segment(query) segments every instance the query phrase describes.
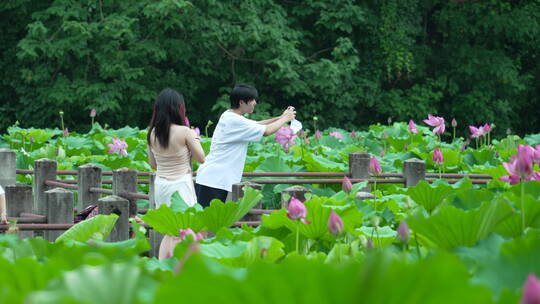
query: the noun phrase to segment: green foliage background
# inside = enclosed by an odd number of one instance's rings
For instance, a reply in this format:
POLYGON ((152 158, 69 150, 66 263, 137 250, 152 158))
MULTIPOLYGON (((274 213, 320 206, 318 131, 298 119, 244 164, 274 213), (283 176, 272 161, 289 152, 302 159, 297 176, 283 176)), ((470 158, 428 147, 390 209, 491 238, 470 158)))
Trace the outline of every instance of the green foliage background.
POLYGON ((540 0, 505 1, 429 0, 333 0, 278 1, 274 0, 224 1, 142 0, 104 1, 100 0, 12 0, 0 2, 0 133, 18 120, 22 126, 59 127, 58 110, 64 110, 66 124, 70 129, 85 130, 90 128, 89 109, 96 108, 98 113, 97 121, 116 127, 127 125, 145 127, 151 115, 153 99, 162 88, 173 87, 185 95, 192 124, 204 127, 208 119, 216 121, 219 112, 228 106, 227 92, 234 83, 248 83, 256 86, 261 94, 256 115, 278 114, 289 103, 297 107, 300 120, 307 121, 318 115, 317 129, 335 125, 344 128, 362 127, 392 117, 394 121, 423 118, 429 113, 457 119, 461 126, 495 121, 499 135, 509 128, 521 134, 537 132, 540 118, 540 53, 540 0))

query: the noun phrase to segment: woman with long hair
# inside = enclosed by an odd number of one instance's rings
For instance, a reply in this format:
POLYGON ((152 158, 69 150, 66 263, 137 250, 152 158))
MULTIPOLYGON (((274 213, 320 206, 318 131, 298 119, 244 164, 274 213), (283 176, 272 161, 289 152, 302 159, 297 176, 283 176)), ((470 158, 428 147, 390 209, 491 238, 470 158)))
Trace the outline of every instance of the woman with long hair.
MULTIPOLYGON (((147 137, 149 162, 152 168, 157 169, 155 183, 155 195, 156 209, 162 204, 170 205, 173 193, 177 191, 188 206, 194 206, 197 202, 194 187, 191 168, 191 156, 200 163, 204 163, 205 157, 200 141, 194 130, 190 129, 183 96, 175 90, 167 88, 162 91, 156 99, 147 137)), ((171 251, 169 247, 174 245, 173 237, 166 235, 160 246, 159 259, 166 258, 165 253, 171 251)))

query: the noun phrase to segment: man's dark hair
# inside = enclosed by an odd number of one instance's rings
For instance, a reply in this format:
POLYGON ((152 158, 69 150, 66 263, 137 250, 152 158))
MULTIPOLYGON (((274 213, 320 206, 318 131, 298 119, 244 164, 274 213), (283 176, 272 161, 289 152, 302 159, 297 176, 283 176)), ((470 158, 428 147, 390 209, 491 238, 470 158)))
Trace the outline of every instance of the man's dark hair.
POLYGON ((257 99, 258 97, 258 92, 256 88, 246 85, 236 85, 233 89, 230 94, 230 102, 231 108, 235 109, 239 107, 240 103, 240 99, 247 103, 249 101, 253 99, 257 99))

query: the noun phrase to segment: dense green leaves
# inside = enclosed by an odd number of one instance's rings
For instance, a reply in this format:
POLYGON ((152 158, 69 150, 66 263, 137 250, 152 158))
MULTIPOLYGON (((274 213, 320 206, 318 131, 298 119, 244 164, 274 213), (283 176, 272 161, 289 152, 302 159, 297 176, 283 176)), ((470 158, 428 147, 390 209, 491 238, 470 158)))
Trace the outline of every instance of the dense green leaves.
POLYGON ((209 119, 214 121, 228 104, 227 91, 233 83, 252 83, 260 89, 262 99, 254 117, 279 114, 289 103, 297 107, 299 118, 309 124, 309 130, 335 125, 350 128, 385 121, 389 117, 400 120, 419 119, 430 113, 437 113, 459 121, 458 133, 465 134, 467 125, 494 122, 498 125, 494 132, 502 135, 509 126, 520 133, 530 131, 538 124, 538 81, 540 66, 537 61, 540 27, 540 4, 536 1, 445 1, 399 0, 356 2, 350 0, 293 2, 262 0, 231 2, 170 0, 164 1, 23 1, 0 3, 4 33, 0 51, 3 55, 0 64, 0 99, 5 101, 0 107, 0 131, 18 121, 25 126, 60 126, 58 110, 64 110, 66 125, 71 129, 87 129, 90 125, 89 110, 95 108, 99 112, 95 120, 116 126, 129 125, 147 126, 153 98, 165 87, 174 87, 185 94, 192 123, 203 127, 209 119))

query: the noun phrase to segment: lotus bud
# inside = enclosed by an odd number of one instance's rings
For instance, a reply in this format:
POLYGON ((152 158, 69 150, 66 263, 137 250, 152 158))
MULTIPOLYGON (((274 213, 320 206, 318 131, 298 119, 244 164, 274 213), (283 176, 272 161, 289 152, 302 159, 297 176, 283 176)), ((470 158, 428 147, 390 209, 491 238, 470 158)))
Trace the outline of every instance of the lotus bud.
POLYGON ((68 128, 65 128, 63 132, 63 136, 66 137, 70 136, 69 135, 69 131, 68 128))
POLYGON ((367 238, 366 247, 368 249, 372 249, 374 248, 372 239, 370 237, 368 240, 367 238))
POLYGON ((91 109, 90 113, 90 117, 93 118, 96 116, 96 109, 91 109))
POLYGON ((385 150, 383 149, 381 149, 379 153, 380 157, 383 157, 385 154, 385 150))
POLYGON ((408 225, 407 225, 405 220, 401 221, 397 229, 397 238, 403 243, 407 243, 409 240, 410 233, 409 230, 408 225))
POLYGON ((392 124, 392 117, 388 117, 387 121, 389 123, 387 124, 392 124))
POLYGON ((322 136, 320 131, 318 130, 316 130, 315 135, 314 134, 315 139, 319 140, 321 137, 322 136))
POLYGON ((370 158, 369 173, 372 175, 379 175, 382 171, 381 167, 379 162, 375 156, 372 156, 371 160, 370 158))
POLYGON ((440 149, 438 148, 434 150, 434 153, 432 158, 434 162, 440 165, 442 165, 444 162, 444 158, 442 153, 440 149))
POLYGON ((345 192, 350 193, 352 189, 352 184, 350 180, 350 179, 345 176, 342 183, 342 190, 345 192))
POLYGON ((523 293, 522 297, 521 304, 540 304, 540 282, 537 277, 533 273, 529 273, 529 274, 523 288, 523 293))
POLYGON ((352 131, 350 136, 352 137, 350 138, 356 139, 358 137, 354 129, 353 131, 352 131))
POLYGON ((330 233, 336 236, 338 236, 342 233, 344 229, 344 225, 342 220, 333 210, 330 214, 328 221, 328 228, 330 233))
POLYGON ((457 127, 457 122, 455 118, 453 118, 451 122, 451 126, 454 128, 457 127))
POLYGON ((511 135, 512 134, 512 130, 509 128, 507 128, 506 133, 507 135, 511 135))
POLYGON ((304 219, 307 215, 307 210, 305 206, 301 201, 294 197, 291 197, 288 208, 288 217, 292 220, 299 220, 304 219))
POLYGON ((383 134, 384 139, 387 139, 389 136, 389 134, 385 131, 383 134))

